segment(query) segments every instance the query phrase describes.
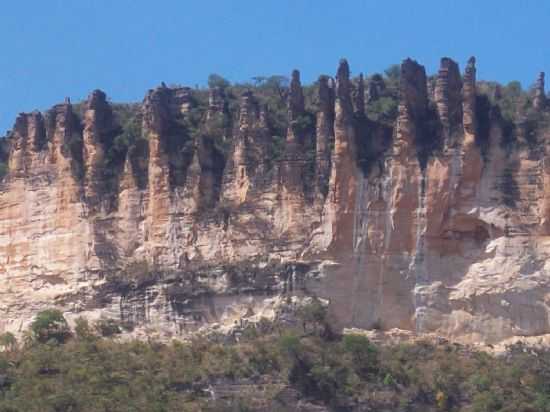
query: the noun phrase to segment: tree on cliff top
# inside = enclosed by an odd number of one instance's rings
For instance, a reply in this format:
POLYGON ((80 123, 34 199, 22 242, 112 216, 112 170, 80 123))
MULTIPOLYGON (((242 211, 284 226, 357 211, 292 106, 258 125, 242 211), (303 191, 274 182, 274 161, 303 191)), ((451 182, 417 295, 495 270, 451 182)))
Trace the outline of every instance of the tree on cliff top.
POLYGON ((227 79, 217 74, 213 73, 209 75, 208 80, 208 86, 209 88, 213 88, 218 87, 222 89, 225 89, 231 86, 231 84, 227 79))

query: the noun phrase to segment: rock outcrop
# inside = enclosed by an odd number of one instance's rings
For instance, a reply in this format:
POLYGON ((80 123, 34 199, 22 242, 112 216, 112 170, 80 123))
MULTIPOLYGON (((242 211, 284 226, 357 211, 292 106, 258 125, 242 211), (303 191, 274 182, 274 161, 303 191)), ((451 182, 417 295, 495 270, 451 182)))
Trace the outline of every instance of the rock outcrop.
POLYGON ((37 166, 36 162, 38 161, 37 156, 43 149, 46 142, 46 133, 44 121, 42 114, 38 112, 34 112, 30 114, 20 114, 17 118, 13 130, 12 140, 13 142, 9 160, 8 171, 14 175, 24 176, 35 166, 37 166))
POLYGON ((354 109, 356 117, 361 117, 365 115, 365 87, 363 74, 361 73, 357 81, 357 87, 354 94, 354 109))
POLYGON ((323 202, 328 192, 328 182, 330 174, 331 146, 334 140, 334 89, 332 79, 326 76, 322 76, 318 80, 319 84, 317 92, 317 96, 319 107, 316 117, 316 178, 316 192, 320 197, 320 201, 323 202))
POLYGON ((261 130, 265 128, 265 119, 260 117, 259 106, 251 91, 247 91, 242 94, 240 101, 238 128, 233 144, 224 179, 224 189, 223 191, 226 201, 236 206, 245 202, 252 187, 254 178, 259 169, 260 164, 265 160, 261 148, 265 146, 261 140, 261 130))
POLYGON ((281 167, 280 179, 281 201, 279 219, 279 231, 283 233, 296 230, 301 231, 307 230, 308 222, 303 219, 304 211, 307 207, 308 200, 312 194, 311 185, 304 183, 314 176, 308 175, 308 171, 312 169, 314 158, 313 136, 314 126, 312 118, 306 111, 299 70, 293 70, 287 97, 288 123, 285 147, 281 167))
POLYGON ((102 185, 104 184, 103 173, 105 169, 105 147, 111 144, 112 137, 114 132, 113 115, 110 106, 107 102, 105 93, 99 90, 95 90, 91 94, 85 104, 85 109, 83 123, 83 136, 84 184, 84 190, 88 205, 92 208, 97 208, 102 194, 102 185))
POLYGON ((329 183, 328 201, 325 205, 325 215, 330 223, 327 229, 331 233, 330 242, 326 245, 330 250, 339 248, 352 250, 352 240, 348 235, 353 225, 354 216, 356 181, 358 173, 355 155, 356 151, 355 146, 356 141, 351 91, 350 70, 347 60, 342 60, 339 65, 336 77, 335 91, 334 126, 334 147, 331 162, 331 172, 329 183))
POLYGON ((476 93, 476 69, 475 65, 476 61, 472 56, 469 60, 464 73, 463 98, 463 120, 464 128, 467 133, 472 134, 475 132, 475 115, 476 93))
MULTIPOLYGON (((439 70, 434 91, 434 99, 436 103, 439 116, 443 130, 445 142, 447 146, 452 144, 451 135, 461 123, 462 119, 462 81, 457 63, 448 58, 441 59, 441 66, 439 70)), ((474 100, 475 98, 475 89, 474 92, 474 100)), ((469 81, 467 77, 465 81, 469 81)))
POLYGON ((415 333, 432 333, 467 342, 499 342, 511 337, 550 334, 550 173, 546 143, 550 138, 543 74, 538 79, 531 106, 523 105, 515 123, 504 116, 497 90, 491 100, 476 83, 475 58, 470 59, 461 78, 458 63, 444 57, 430 92, 425 67, 407 58, 400 69, 396 119, 371 117, 373 105, 397 95, 396 76, 386 83, 380 74, 353 80, 347 60, 340 61, 335 79, 322 75, 314 89, 302 87, 298 70, 292 72, 289 88, 213 88, 208 91, 162 85, 149 91, 141 104, 122 109, 108 102, 103 91, 94 91, 83 105, 60 104, 43 114, 36 112, 18 115, 11 135, 5 140, 7 171, 0 184, 0 329, 21 332, 37 311, 57 305, 71 320, 78 316, 118 318, 135 325, 134 335, 183 336, 205 328, 227 331, 267 317, 287 316, 287 308, 312 295, 327 301, 333 326, 386 329, 399 328, 415 333))
POLYGON ((534 96, 533 101, 533 106, 536 110, 540 110, 544 108, 546 104, 545 85, 545 73, 541 72, 535 84, 534 96))

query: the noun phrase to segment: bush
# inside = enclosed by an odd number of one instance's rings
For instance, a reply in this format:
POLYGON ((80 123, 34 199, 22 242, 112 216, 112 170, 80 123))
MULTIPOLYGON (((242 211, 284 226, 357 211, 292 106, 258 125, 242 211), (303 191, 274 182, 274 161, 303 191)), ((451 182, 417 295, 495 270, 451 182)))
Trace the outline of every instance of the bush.
POLYGON ((342 342, 345 351, 351 355, 353 367, 358 375, 363 378, 369 378, 375 376, 379 371, 379 365, 378 352, 375 346, 371 344, 367 337, 351 334, 349 335, 344 335, 342 342))
POLYGON ((395 384, 395 380, 391 374, 389 373, 387 373, 384 378, 383 380, 383 384, 387 386, 394 386, 395 384))
POLYGON ((106 337, 110 337, 117 334, 121 334, 122 330, 121 323, 114 319, 102 319, 98 321, 94 325, 96 330, 101 336, 106 337))
POLYGON ((386 69, 385 68, 384 73, 389 80, 395 81, 399 81, 401 72, 401 66, 397 64, 393 64, 386 69))
POLYGON ((550 411, 550 395, 548 394, 539 393, 536 395, 536 399, 534 403, 534 407, 535 407, 537 411, 546 412, 550 411))
POLYGON ((300 338, 294 334, 290 333, 282 336, 279 340, 279 347, 283 354, 288 355, 294 357, 298 356, 300 348, 300 338))
POLYGON ((389 123, 391 123, 397 118, 398 110, 398 101, 396 97, 392 96, 383 96, 378 99, 374 101, 369 105, 367 109, 367 113, 372 120, 389 123))
POLYGON ((2 347, 4 351, 12 351, 16 349, 17 347, 17 340, 15 336, 10 332, 5 332, 4 334, 0 335, 0 347, 2 347))
POLYGON ((220 87, 218 88, 224 89, 228 88, 231 84, 228 80, 217 74, 214 73, 209 75, 208 80, 208 87, 211 88, 220 87))
POLYGON ((311 328, 310 332, 318 333, 322 327, 322 332, 325 332, 328 327, 327 318, 327 307, 318 299, 314 297, 311 302, 307 303, 298 310, 297 316, 301 321, 304 332, 307 332, 311 328))
POLYGON ((500 410, 502 407, 502 401, 498 398, 497 394, 490 392, 482 392, 474 396, 473 405, 473 412, 492 412, 500 410))
POLYGON ((0 179, 1 179, 7 174, 8 170, 8 166, 7 162, 1 162, 0 160, 0 179))
MULTIPOLYGON (((345 335, 340 339, 328 340, 315 334, 297 335, 295 330, 270 329, 240 341, 219 343, 205 337, 194 339, 190 342, 174 342, 168 345, 152 341, 117 341, 93 335, 87 320, 79 319, 75 330, 78 338, 61 345, 31 344, 0 355, 0 411, 54 412, 59 411, 174 411, 219 410, 221 406, 237 411, 243 405, 239 400, 245 399, 253 410, 269 410, 271 403, 285 387, 296 393, 297 398, 318 404, 323 403, 331 410, 384 410, 508 412, 549 411, 550 351, 517 345, 510 347, 506 355, 497 357, 452 345, 435 345, 421 342, 397 345, 375 345, 362 335, 345 335), (212 402, 211 391, 221 395, 216 399, 222 403, 212 402), (239 395, 226 391, 243 390, 239 395)), ((50 334, 64 324, 59 311, 44 311, 37 316, 32 334, 41 336, 44 329, 50 334)))
POLYGON ((41 343, 64 343, 71 337, 71 332, 66 320, 61 312, 56 309, 49 309, 38 313, 30 328, 34 339, 41 343))
POLYGON ((75 324, 75 333, 77 338, 81 340, 87 340, 91 339, 95 337, 95 335, 87 319, 82 317, 80 317, 76 319, 75 324))

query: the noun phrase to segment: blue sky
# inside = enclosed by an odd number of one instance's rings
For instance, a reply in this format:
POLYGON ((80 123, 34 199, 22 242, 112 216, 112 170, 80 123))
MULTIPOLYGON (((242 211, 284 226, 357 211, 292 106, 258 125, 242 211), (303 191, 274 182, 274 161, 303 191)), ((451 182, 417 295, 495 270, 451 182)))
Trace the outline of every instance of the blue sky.
POLYGON ((334 74, 339 58, 347 57, 353 73, 379 71, 409 56, 417 60, 432 74, 437 68, 440 57, 448 56, 458 61, 462 68, 470 54, 477 57, 479 78, 504 82, 519 79, 526 88, 531 84, 539 71, 550 72, 550 0, 522 0, 423 0, 364 1, 342 0, 212 0, 208 1, 84 0, 30 0, 25 2, 7 1, 3 3, 0 19, 0 134, 11 127, 18 112, 45 109, 69 96, 75 101, 84 98, 93 88, 101 88, 115 101, 139 101, 147 90, 162 82, 204 86, 209 73, 218 73, 232 81, 245 81, 256 75, 287 74, 294 68, 301 70, 304 82, 312 81, 321 73, 334 74))

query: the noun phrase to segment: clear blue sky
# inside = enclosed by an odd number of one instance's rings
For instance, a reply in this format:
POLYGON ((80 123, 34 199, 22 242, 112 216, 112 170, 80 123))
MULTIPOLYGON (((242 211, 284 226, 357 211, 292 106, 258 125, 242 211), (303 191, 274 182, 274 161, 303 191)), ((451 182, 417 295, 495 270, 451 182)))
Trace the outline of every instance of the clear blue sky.
POLYGON ((530 85, 540 70, 550 72, 550 0, 416 0, 371 1, 333 0, 204 0, 200 1, 90 0, 30 0, 3 2, 0 19, 0 134, 11 127, 17 112, 45 109, 69 96, 75 101, 84 98, 93 88, 101 88, 115 101, 140 101, 147 90, 161 82, 204 86, 209 73, 218 73, 233 81, 245 81, 256 75, 287 74, 294 68, 300 68, 304 81, 311 81, 322 73, 333 74, 340 56, 348 58, 352 72, 375 73, 407 57, 415 58, 431 72, 436 71, 440 56, 449 56, 460 62, 462 69, 469 55, 477 56, 479 78, 502 81, 520 80, 524 86, 530 85))

